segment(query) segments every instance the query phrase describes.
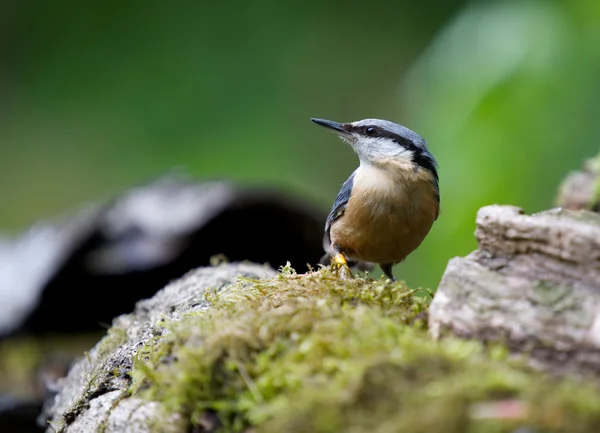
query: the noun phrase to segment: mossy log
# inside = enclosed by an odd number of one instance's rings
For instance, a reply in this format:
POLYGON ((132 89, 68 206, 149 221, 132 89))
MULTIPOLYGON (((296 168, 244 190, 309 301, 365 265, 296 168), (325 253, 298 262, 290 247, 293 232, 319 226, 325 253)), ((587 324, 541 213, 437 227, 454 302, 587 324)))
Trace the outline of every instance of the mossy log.
POLYGON ((167 320, 175 320, 186 314, 208 308, 207 291, 225 290, 236 281, 236 277, 261 278, 274 275, 274 270, 264 266, 240 264, 203 269, 193 272, 174 282, 149 299, 138 302, 133 313, 118 317, 106 336, 82 359, 77 362, 62 382, 60 391, 55 400, 49 402, 42 417, 48 419, 48 432, 155 432, 182 432, 187 422, 175 414, 166 414, 160 402, 143 400, 130 395, 131 375, 134 365, 138 359, 138 350, 146 344, 150 344, 164 333, 163 323, 167 320), (155 429, 155 424, 160 421, 160 430, 155 429))
POLYGON ((554 379, 509 356, 505 347, 450 336, 437 341, 429 337, 425 319, 432 293, 410 290, 403 283, 365 277, 342 278, 326 268, 299 275, 288 266, 277 272, 257 265, 223 264, 216 267, 197 269, 169 285, 150 299, 139 302, 132 314, 117 318, 105 338, 70 370, 55 401, 48 404, 49 432, 188 432, 291 433, 376 432, 513 433, 517 431, 576 433, 600 432, 600 394, 597 384, 568 378, 554 379))
POLYGON ((429 324, 432 335, 437 337, 449 332, 459 336, 485 341, 502 341, 515 350, 529 354, 533 363, 559 373, 600 373, 600 215, 592 212, 555 209, 528 216, 517 207, 493 205, 480 209, 476 221, 476 234, 480 248, 464 258, 454 258, 450 260, 429 311, 429 324))

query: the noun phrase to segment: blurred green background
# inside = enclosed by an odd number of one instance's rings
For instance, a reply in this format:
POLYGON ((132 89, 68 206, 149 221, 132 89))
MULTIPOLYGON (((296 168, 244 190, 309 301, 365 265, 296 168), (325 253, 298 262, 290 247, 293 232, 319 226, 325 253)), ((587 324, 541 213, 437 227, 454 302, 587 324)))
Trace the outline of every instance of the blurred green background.
POLYGON ((448 259, 475 249, 474 220, 478 207, 493 203, 515 204, 531 212, 550 207, 561 177, 597 151, 600 134, 600 3, 596 0, 552 1, 372 1, 368 3, 352 1, 255 2, 149 1, 56 2, 4 0, 0 5, 0 231, 15 232, 36 221, 123 190, 179 166, 199 177, 223 177, 280 187, 328 209, 342 183, 358 163, 350 148, 309 121, 310 116, 349 122, 370 116, 390 119, 416 130, 427 140, 440 165, 442 215, 421 248, 394 271, 413 286, 436 287, 448 259))

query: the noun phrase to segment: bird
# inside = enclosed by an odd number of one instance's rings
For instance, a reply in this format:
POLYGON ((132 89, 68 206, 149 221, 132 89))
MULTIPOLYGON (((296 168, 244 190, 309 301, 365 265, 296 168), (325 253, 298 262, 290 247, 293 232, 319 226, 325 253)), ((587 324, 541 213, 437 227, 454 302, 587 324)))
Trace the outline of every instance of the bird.
POLYGON ((342 185, 326 220, 323 241, 324 255, 320 263, 329 262, 339 268, 357 263, 378 264, 385 276, 392 282, 396 281, 391 269, 419 247, 430 231, 440 212, 440 193, 437 161, 429 150, 426 141, 417 133, 402 125, 383 119, 365 119, 348 123, 343 123, 317 118, 310 118, 313 122, 332 131, 352 147, 359 160, 359 166, 342 185))

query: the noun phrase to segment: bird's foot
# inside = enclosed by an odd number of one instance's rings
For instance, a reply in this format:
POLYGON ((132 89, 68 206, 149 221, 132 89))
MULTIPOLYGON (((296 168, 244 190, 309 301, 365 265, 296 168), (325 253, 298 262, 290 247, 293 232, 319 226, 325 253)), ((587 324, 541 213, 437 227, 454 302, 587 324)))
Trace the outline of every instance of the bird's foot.
POLYGON ((332 259, 331 263, 334 270, 342 279, 353 278, 352 273, 346 259, 344 255, 338 252, 332 259))
POLYGON ((387 263, 389 264, 381 264, 380 266, 384 274, 389 280, 389 284, 392 284, 396 282, 396 278, 393 276, 392 271, 393 264, 387 263))

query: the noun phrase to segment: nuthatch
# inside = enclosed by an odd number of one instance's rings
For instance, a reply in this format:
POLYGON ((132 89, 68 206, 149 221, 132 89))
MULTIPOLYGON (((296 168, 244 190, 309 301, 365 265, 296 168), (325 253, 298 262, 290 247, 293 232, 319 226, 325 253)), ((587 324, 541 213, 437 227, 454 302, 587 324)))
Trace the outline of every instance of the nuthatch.
POLYGON ((343 184, 334 202, 333 207, 326 221, 324 238, 325 260, 331 260, 334 265, 341 266, 358 261, 379 264, 386 277, 393 281, 392 267, 403 260, 421 244, 438 216, 440 200, 437 169, 437 164, 424 139, 412 130, 389 121, 377 119, 366 119, 350 123, 343 123, 313 118, 313 122, 332 130, 346 142, 350 144, 359 157, 360 165, 343 184))

